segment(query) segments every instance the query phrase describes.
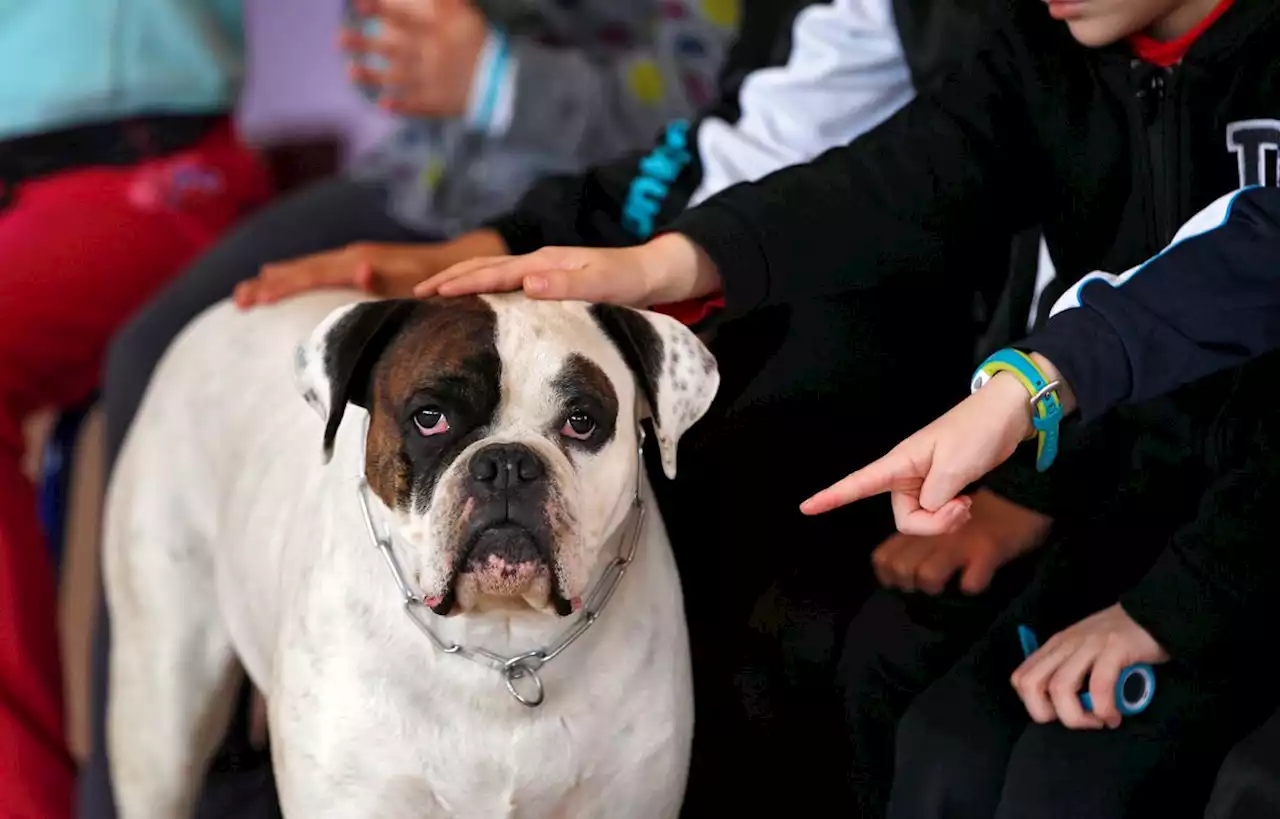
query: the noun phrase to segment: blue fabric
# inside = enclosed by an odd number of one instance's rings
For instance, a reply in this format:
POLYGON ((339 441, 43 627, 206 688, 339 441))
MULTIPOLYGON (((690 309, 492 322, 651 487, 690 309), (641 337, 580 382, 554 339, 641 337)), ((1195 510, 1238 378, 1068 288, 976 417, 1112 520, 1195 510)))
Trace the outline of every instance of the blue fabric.
POLYGON ((72 475, 72 464, 76 444, 83 423, 96 398, 96 394, 80 406, 69 409, 59 417, 46 444, 43 455, 38 493, 39 512, 46 536, 55 574, 60 573, 65 549, 66 528, 72 475))
POLYGON ((639 173, 630 186, 624 208, 622 219, 623 226, 640 239, 649 239, 654 231, 654 220, 660 212, 672 185, 692 160, 688 144, 688 135, 690 124, 687 120, 675 120, 667 126, 664 140, 639 163, 639 173))
POLYGON ((478 72, 476 79, 480 92, 477 96, 474 87, 472 92, 473 100, 467 113, 468 123, 477 131, 490 132, 494 125, 495 117, 505 84, 510 95, 514 87, 508 83, 512 68, 512 59, 510 43, 506 32, 491 26, 488 39, 477 67, 478 72))
POLYGON ((230 109, 234 104, 245 72, 242 0, 0 0, 0 139, 88 123, 146 114, 177 113, 211 113, 230 109))

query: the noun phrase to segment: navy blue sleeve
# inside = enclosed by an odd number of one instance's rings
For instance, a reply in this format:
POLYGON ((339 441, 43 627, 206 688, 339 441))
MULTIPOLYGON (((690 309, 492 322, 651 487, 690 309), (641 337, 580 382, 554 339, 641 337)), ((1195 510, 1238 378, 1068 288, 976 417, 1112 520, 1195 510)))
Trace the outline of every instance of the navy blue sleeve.
POLYGON ((1280 347, 1280 188, 1247 188, 1220 198, 1185 224, 1169 247, 1144 264, 1119 276, 1092 273, 1061 297, 1045 326, 1016 347, 1044 355, 1060 370, 1074 392, 1082 420, 1094 419, 1116 405, 1143 401, 1280 347))

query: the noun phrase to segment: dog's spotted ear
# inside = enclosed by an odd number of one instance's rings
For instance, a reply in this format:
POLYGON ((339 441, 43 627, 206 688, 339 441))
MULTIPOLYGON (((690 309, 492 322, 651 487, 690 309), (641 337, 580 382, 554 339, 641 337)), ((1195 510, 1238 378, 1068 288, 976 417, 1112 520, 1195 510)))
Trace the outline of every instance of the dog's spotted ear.
POLYGON ((369 409, 372 371, 382 353, 420 303, 414 299, 363 302, 338 308, 323 320, 296 352, 294 367, 296 381, 304 398, 320 415, 325 422, 323 448, 326 464, 332 455, 334 440, 348 403, 369 409))
POLYGON ((659 445, 664 471, 669 478, 675 478, 677 449, 681 436, 708 412, 719 386, 720 378, 715 359, 698 337, 682 323, 666 315, 597 303, 590 308, 593 318, 614 343, 633 372, 653 423, 659 445))

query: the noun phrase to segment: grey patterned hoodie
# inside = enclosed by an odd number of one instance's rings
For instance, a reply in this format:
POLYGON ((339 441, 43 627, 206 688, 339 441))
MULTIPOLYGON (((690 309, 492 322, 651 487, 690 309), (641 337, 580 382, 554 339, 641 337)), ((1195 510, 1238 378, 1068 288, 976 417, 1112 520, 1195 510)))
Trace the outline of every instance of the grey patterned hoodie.
POLYGON ((452 237, 510 209, 533 183, 545 175, 571 172, 650 143, 656 132, 672 119, 689 116, 715 97, 718 73, 738 27, 739 0, 479 0, 493 29, 478 62, 467 115, 461 119, 410 119, 371 152, 354 163, 353 175, 386 186, 389 210, 399 221, 424 232, 452 237))

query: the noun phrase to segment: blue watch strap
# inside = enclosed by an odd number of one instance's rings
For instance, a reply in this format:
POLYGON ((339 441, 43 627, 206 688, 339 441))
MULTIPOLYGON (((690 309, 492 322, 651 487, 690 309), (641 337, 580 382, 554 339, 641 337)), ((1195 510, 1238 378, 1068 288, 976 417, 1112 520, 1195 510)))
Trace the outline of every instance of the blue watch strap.
POLYGON ((1037 470, 1042 472, 1048 469, 1056 458, 1058 447, 1058 432, 1063 413, 1055 382, 1051 382, 1029 356, 1015 349, 1005 348, 995 352, 980 365, 972 380, 971 390, 976 392, 993 376, 999 372, 1007 372, 1016 377, 1028 391, 1032 412, 1032 422, 1037 434, 1037 470))

